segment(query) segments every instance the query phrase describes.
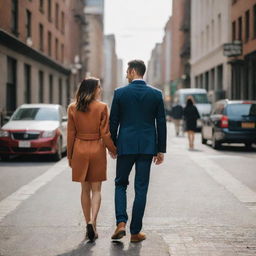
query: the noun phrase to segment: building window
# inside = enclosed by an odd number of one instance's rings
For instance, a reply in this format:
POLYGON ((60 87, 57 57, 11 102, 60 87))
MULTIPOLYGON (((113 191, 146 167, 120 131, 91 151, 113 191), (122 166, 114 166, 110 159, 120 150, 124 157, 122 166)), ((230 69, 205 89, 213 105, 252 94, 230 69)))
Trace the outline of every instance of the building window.
POLYGON ((63 11, 61 14, 61 31, 64 35, 65 30, 64 32, 64 24, 65 26, 64 19, 65 19, 64 16, 65 18, 64 13, 63 11))
POLYGON ((210 72, 210 77, 211 81, 210 82, 211 84, 209 88, 207 89, 214 90, 215 90, 215 70, 213 67, 210 72))
POLYGON ((238 40, 242 41, 242 17, 239 17, 238 22, 238 40))
POLYGON ((223 88, 223 65, 219 65, 217 68, 217 88, 218 90, 222 90, 223 88))
POLYGON ((212 46, 216 45, 215 44, 214 40, 215 38, 215 33, 214 20, 212 20, 212 25, 211 36, 212 46))
POLYGON ((55 8, 55 25, 58 30, 59 27, 59 5, 60 4, 56 3, 55 8))
POLYGON ((31 12, 28 10, 26 10, 26 26, 25 24, 26 28, 26 38, 31 38, 31 12))
POLYGON ((254 25, 254 29, 253 32, 254 30, 253 35, 255 39, 256 37, 256 3, 253 7, 253 11, 254 15, 253 19, 254 25))
POLYGON ((195 87, 198 88, 198 76, 196 76, 195 79, 195 87))
POLYGON ((200 88, 204 88, 203 79, 203 74, 201 74, 200 77, 200 88))
POLYGON ((11 26, 12 32, 16 35, 18 35, 18 0, 12 0, 11 18, 11 26))
POLYGON ((222 41, 221 34, 222 36, 222 25, 221 14, 218 14, 218 33, 219 43, 223 42, 222 41))
POLYGON ((53 76, 51 75, 49 75, 49 102, 52 103, 53 103, 53 76))
POLYGON ((39 10, 42 14, 44 11, 44 0, 40 0, 39 3, 39 10))
POLYGON ((17 61, 14 59, 10 57, 7 57, 7 76, 6 101, 6 105, 7 115, 12 114, 12 113, 16 108, 16 84, 17 66, 17 61))
POLYGON ((63 79, 59 78, 59 87, 58 85, 59 89, 59 104, 62 105, 62 80, 63 79))
POLYGON ((201 55, 204 51, 204 32, 201 32, 201 55))
POLYGON ((204 87, 208 92, 209 88, 209 72, 207 72, 209 71, 205 72, 205 85, 204 87))
POLYGON ((51 56, 52 54, 52 36, 51 32, 48 32, 48 55, 51 56))
POLYGON ((64 60, 64 46, 62 43, 61 48, 61 61, 63 64, 64 60))
POLYGON ((66 101, 66 105, 69 105, 70 103, 70 81, 68 77, 66 80, 66 98, 67 96, 66 101))
POLYGON ((209 25, 207 25, 206 30, 206 50, 208 51, 210 43, 209 32, 210 34, 209 29, 209 25))
POLYGON ((59 57, 58 51, 59 49, 59 42, 57 38, 55 40, 55 56, 57 61, 59 57))
POLYGON ((43 71, 40 70, 39 73, 39 91, 38 89, 39 97, 39 102, 42 103, 44 102, 44 75, 43 71))
POLYGON ((43 25, 41 24, 39 24, 39 47, 42 52, 44 50, 44 46, 43 48, 44 44, 44 36, 43 25))
POLYGON ((51 23, 52 19, 52 1, 50 0, 48 0, 48 19, 51 23))
POLYGON ((31 103, 31 66, 26 64, 24 64, 24 77, 25 91, 24 93, 25 103, 31 103))
POLYGON ((247 42, 249 40, 250 34, 250 11, 248 11, 250 10, 246 11, 245 16, 245 41, 247 42))
POLYGON ((236 21, 232 22, 232 41, 235 41, 236 39, 236 21))

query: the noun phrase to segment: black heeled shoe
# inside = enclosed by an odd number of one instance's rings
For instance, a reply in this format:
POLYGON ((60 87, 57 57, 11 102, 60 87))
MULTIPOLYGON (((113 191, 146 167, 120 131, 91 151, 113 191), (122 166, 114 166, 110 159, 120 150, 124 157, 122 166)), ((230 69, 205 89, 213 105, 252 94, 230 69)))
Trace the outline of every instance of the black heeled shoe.
POLYGON ((87 226, 87 232, 89 240, 92 242, 94 241, 96 237, 96 233, 94 227, 92 223, 88 223, 87 226))

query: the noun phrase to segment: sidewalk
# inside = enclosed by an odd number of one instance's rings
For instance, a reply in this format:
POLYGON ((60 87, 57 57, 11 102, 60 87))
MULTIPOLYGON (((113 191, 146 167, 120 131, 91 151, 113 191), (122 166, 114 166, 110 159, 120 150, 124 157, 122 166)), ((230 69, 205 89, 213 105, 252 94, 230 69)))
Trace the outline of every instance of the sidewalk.
MULTIPOLYGON (((71 182, 71 169, 67 168, 23 202, 17 209, 5 217, 0 223, 0 256, 120 256, 124 255, 141 256, 256 256, 256 213, 212 177, 198 161, 203 155, 209 162, 208 155, 214 152, 198 143, 198 151, 193 152, 187 151, 187 141, 185 137, 173 137, 174 129, 170 123, 168 127, 169 132, 168 151, 166 155, 164 164, 160 166, 152 165, 151 179, 148 196, 148 201, 145 214, 143 231, 147 234, 148 239, 138 244, 130 244, 129 239, 129 222, 127 229, 127 236, 120 243, 112 243, 110 237, 115 228, 114 205, 114 191, 115 161, 109 160, 108 181, 103 183, 102 198, 102 204, 98 220, 99 239, 94 243, 84 242, 85 230, 85 224, 80 204, 80 184, 71 182)), ((128 214, 131 214, 132 201, 134 196, 133 187, 134 171, 130 178, 130 185, 127 192, 128 202, 128 214)))

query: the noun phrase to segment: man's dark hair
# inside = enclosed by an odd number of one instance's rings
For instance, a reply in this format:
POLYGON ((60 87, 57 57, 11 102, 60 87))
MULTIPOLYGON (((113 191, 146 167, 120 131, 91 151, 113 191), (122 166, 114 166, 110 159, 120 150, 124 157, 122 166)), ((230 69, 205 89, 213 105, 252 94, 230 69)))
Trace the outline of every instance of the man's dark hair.
POLYGON ((144 76, 146 69, 146 67, 143 61, 141 60, 133 60, 129 62, 128 63, 128 68, 129 70, 134 69, 137 73, 138 75, 143 76, 144 76))

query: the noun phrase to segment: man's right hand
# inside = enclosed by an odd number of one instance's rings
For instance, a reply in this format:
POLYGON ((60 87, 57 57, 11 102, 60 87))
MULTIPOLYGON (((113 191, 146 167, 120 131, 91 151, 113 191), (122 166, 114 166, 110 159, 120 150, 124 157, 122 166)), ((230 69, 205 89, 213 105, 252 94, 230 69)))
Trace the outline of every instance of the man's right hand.
POLYGON ((160 153, 160 152, 156 155, 158 156, 154 156, 153 161, 156 165, 158 165, 162 163, 163 163, 164 159, 164 153, 160 153))

